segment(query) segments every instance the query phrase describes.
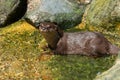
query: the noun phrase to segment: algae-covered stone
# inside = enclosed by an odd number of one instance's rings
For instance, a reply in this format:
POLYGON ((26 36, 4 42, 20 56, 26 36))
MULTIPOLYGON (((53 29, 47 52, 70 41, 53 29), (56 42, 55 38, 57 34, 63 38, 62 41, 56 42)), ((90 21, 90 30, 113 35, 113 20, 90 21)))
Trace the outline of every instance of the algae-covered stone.
POLYGON ((26 11, 27 5, 27 0, 0 0, 0 27, 2 27, 12 23, 13 22, 14 22, 18 20, 23 16, 26 11))
POLYGON ((109 28, 107 27, 113 27, 117 25, 115 24, 120 22, 120 0, 93 0, 89 6, 87 8, 84 15, 84 20, 82 21, 85 21, 88 26, 97 26, 107 28, 105 27, 109 28))
POLYGON ((81 5, 81 7, 78 3, 77 0, 29 0, 28 8, 25 18, 28 22, 32 22, 36 26, 41 22, 47 21, 54 22, 58 23, 59 26, 63 28, 70 27, 77 25, 79 23, 80 23, 82 16, 82 15, 84 11, 85 5, 81 5))

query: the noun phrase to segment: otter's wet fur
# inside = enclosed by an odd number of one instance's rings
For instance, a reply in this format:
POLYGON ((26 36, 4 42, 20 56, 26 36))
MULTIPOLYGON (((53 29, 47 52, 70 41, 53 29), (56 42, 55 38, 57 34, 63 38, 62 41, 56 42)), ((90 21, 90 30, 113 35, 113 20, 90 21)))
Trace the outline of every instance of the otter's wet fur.
POLYGON ((88 32, 90 31, 82 32, 71 32, 73 33, 68 32, 64 32, 61 30, 60 29, 56 24, 48 22, 44 22, 40 24, 39 29, 41 33, 45 38, 48 43, 49 47, 53 50, 54 54, 76 54, 88 56, 92 56, 96 57, 108 55, 117 55, 120 50, 120 48, 119 48, 116 46, 112 44, 100 33, 98 32, 88 32))

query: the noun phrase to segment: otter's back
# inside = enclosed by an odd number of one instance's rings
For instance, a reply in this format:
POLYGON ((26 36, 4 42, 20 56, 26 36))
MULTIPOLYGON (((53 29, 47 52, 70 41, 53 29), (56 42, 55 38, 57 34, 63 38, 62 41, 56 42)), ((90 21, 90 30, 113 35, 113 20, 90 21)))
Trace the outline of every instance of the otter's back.
POLYGON ((97 38, 102 37, 100 33, 94 32, 76 32, 72 33, 64 33, 63 37, 59 40, 57 49, 56 50, 58 53, 63 54, 67 54, 65 53, 70 54, 81 54, 82 53, 84 55, 88 55, 88 53, 91 53, 91 49, 92 49, 91 45, 91 41, 96 39, 97 38))

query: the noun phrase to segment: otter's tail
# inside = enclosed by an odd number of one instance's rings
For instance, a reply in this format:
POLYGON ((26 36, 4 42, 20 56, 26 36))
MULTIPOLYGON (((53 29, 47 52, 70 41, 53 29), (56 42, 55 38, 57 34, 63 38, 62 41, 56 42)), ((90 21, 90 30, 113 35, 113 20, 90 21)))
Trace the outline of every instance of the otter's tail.
POLYGON ((120 52, 120 48, 112 44, 109 44, 109 54, 116 55, 120 52))

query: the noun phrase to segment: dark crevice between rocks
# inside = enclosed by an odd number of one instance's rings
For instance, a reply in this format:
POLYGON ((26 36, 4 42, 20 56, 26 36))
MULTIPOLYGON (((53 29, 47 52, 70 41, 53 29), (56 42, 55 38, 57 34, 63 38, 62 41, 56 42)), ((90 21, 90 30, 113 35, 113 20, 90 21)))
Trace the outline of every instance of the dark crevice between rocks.
POLYGON ((21 19, 25 14, 27 10, 27 0, 20 0, 20 4, 16 7, 14 11, 9 14, 8 17, 3 25, 0 25, 0 28, 1 26, 4 27, 13 23, 21 19))

